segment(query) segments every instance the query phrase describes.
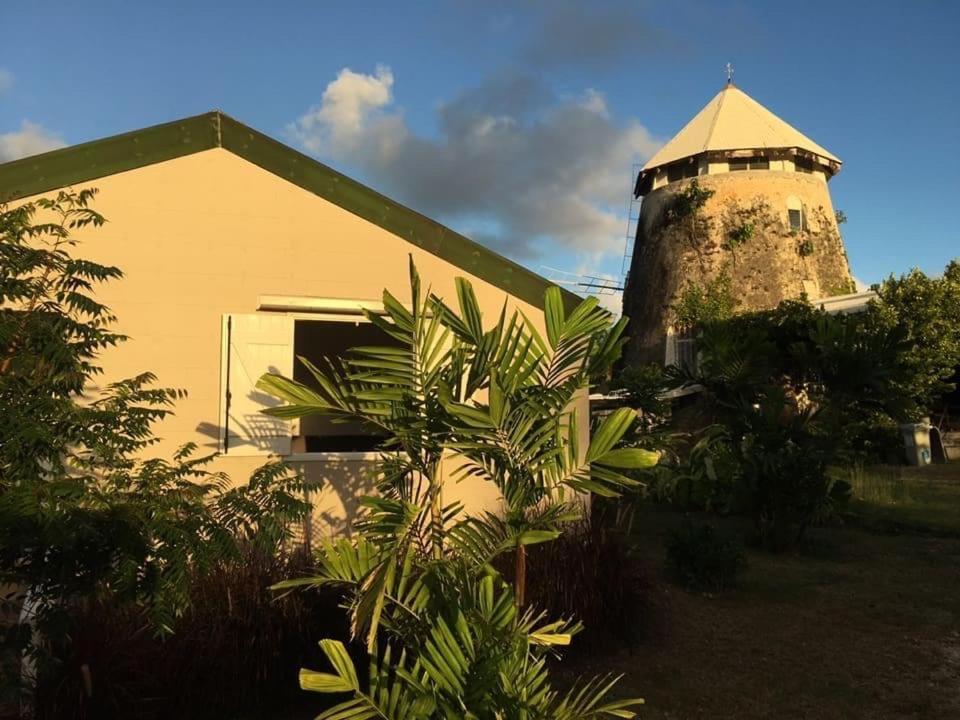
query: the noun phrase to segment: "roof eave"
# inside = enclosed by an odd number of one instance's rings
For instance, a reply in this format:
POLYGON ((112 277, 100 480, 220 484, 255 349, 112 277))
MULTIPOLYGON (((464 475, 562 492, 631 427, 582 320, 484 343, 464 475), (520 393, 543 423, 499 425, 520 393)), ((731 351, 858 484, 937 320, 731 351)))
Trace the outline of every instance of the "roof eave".
MULTIPOLYGON (((76 145, 0 165, 0 202, 9 202, 203 151, 220 147, 273 174, 337 205, 475 276, 534 306, 542 308, 546 289, 552 284, 543 277, 425 216, 218 111, 212 112, 76 145)), ((570 309, 580 302, 581 297, 561 287, 566 306, 570 309)))
POLYGON ((214 148, 219 145, 218 129, 220 112, 209 112, 204 114, 79 144, 5 163, 0 165, 0 201, 8 202, 76 184, 89 182, 100 178, 214 148))

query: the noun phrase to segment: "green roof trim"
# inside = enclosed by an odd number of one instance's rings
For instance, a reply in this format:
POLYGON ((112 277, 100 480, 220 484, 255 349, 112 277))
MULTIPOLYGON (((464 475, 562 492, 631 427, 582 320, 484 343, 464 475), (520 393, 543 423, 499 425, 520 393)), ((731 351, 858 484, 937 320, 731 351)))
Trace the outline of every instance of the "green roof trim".
MULTIPOLYGON (((76 145, 0 165, 0 200, 11 201, 219 147, 352 213, 537 307, 543 307, 545 291, 551 284, 548 280, 437 222, 218 111, 76 145)), ((572 306, 579 302, 579 297, 564 288, 565 304, 572 306)))
POLYGON ((42 193, 207 150, 219 146, 217 113, 206 114, 72 146, 6 163, 0 165, 0 200, 8 201, 42 193))

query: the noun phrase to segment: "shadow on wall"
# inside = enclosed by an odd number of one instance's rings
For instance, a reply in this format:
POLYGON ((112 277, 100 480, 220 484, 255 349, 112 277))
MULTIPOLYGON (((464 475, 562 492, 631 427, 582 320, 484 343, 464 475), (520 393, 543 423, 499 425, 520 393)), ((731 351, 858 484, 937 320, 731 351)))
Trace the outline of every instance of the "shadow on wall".
MULTIPOLYGON (((374 475, 374 453, 364 454, 369 457, 346 457, 340 453, 330 453, 326 457, 322 454, 308 460, 287 460, 287 465, 302 475, 308 488, 306 498, 313 506, 312 516, 307 518, 304 529, 304 540, 309 543, 336 536, 349 536, 360 511, 359 498, 364 495, 373 494, 376 482, 374 475)), ((281 455, 249 455, 243 456, 219 455, 228 460, 246 461, 244 471, 248 473, 267 462, 286 459, 281 455)), ((195 427, 198 433, 211 439, 202 445, 216 453, 219 448, 221 428, 213 423, 204 422, 195 427)), ((238 468, 230 466, 224 468, 235 482, 245 482, 246 478, 237 474, 238 468)))
MULTIPOLYGON (((291 434, 291 421, 262 414, 261 410, 283 404, 276 398, 255 388, 243 395, 239 410, 235 401, 227 416, 227 426, 229 430, 229 441, 231 448, 245 446, 257 453, 286 452, 291 434)), ((200 445, 217 452, 221 447, 223 427, 217 422, 202 421, 194 428, 197 433, 210 439, 200 445)), ((270 367, 269 372, 277 372, 276 368, 270 367)))
POLYGON ((304 526, 305 541, 310 544, 333 537, 349 536, 361 510, 359 500, 362 496, 373 494, 376 482, 374 461, 363 459, 348 459, 333 458, 305 461, 294 461, 287 463, 303 476, 308 488, 307 499, 314 507, 304 526))
MULTIPOLYGON (((282 434, 278 434, 276 423, 269 417, 252 413, 242 418, 231 414, 229 428, 229 443, 232 451, 244 446, 251 451, 249 455, 268 454, 275 450, 276 442, 282 438, 285 442, 291 433, 285 429, 282 434)), ((217 424, 204 421, 195 426, 195 432, 210 439, 197 444, 201 447, 206 448, 213 452, 221 451, 223 428, 217 424)))

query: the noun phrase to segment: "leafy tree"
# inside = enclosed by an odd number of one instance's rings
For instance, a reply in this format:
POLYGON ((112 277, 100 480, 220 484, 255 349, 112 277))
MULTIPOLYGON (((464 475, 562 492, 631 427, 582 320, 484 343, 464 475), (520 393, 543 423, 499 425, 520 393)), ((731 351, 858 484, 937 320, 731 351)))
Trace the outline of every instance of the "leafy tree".
POLYGON ((377 466, 378 495, 360 500, 366 511, 357 538, 325 545, 319 575, 281 585, 337 585, 351 592, 350 612, 354 634, 364 636, 371 660, 369 689, 364 689, 343 646, 330 640, 321 643, 335 673, 302 672, 301 684, 309 690, 349 693, 352 697, 320 717, 445 718, 555 718, 632 717, 631 701, 606 701, 613 680, 593 681, 562 695, 551 689, 545 662, 551 648, 568 644, 579 626, 571 621, 547 621, 523 602, 525 546, 555 539, 574 512, 571 495, 590 491, 610 495, 635 484, 621 470, 653 464, 655 453, 616 447, 633 422, 634 412, 624 409, 606 418, 587 446, 581 446, 575 405, 591 378, 618 357, 623 321, 616 323, 591 298, 567 314, 556 287, 546 295, 546 338, 522 315, 503 310, 496 325, 486 330, 471 285, 457 279, 459 313, 422 287, 411 261, 411 309, 384 291, 385 317, 368 313, 368 319, 397 341, 398 347, 356 347, 344 361, 326 361, 320 368, 301 358, 314 376, 318 390, 277 375, 265 375, 257 386, 288 403, 267 413, 285 418, 316 414, 365 421, 389 436, 377 466), (453 470, 452 478, 475 477, 494 483, 505 500, 506 516, 464 517, 460 505, 444 503, 445 465, 453 470), (490 561, 508 551, 515 554, 518 578, 516 592, 495 572, 490 561))
MULTIPOLYGON (((755 317, 704 326, 698 341, 700 360, 697 370, 678 369, 675 374, 682 382, 701 385, 711 422, 703 442, 695 444, 691 459, 697 461, 674 486, 692 492, 715 508, 747 513, 753 518, 757 541, 776 551, 800 541, 810 523, 827 516, 845 498, 846 488, 830 479, 826 469, 840 451, 840 437, 831 430, 839 415, 830 415, 821 392, 833 380, 823 372, 828 363, 812 363, 790 354, 787 362, 780 355, 777 333, 757 324, 755 317), (724 499, 717 490, 726 490, 728 496, 724 499)), ((808 347, 798 342, 789 344, 789 353, 807 354, 808 347)), ((817 320, 829 324, 833 319, 823 313, 817 320)), ((804 309, 798 305, 794 309, 809 319, 804 309)))
POLYGON ((714 424, 694 446, 685 466, 658 470, 658 489, 667 494, 720 508, 750 510, 756 519, 758 535, 773 547, 789 544, 787 528, 793 528, 799 538, 810 523, 829 514, 843 502, 848 489, 827 479, 827 464, 885 458, 901 444, 897 424, 925 415, 940 395, 953 388, 949 381, 960 364, 960 265, 954 260, 939 278, 931 278, 916 270, 899 278, 890 278, 877 288, 879 298, 860 313, 831 315, 803 301, 785 301, 773 310, 724 317, 700 308, 712 306, 697 296, 680 309, 697 333, 698 368, 673 370, 674 383, 701 385, 714 424))
POLYGON ((4 610, 21 612, 25 622, 8 629, 5 640, 15 648, 7 681, 18 675, 19 654, 25 652, 41 672, 70 642, 72 609, 99 596, 144 605, 158 632, 166 632, 188 601, 189 572, 236 553, 242 540, 254 540, 272 548, 284 539, 289 521, 303 515, 307 507, 298 497, 301 482, 278 463, 264 467, 245 486, 229 489, 226 476, 205 469, 211 457, 195 457, 195 446, 183 446, 172 459, 143 459, 156 440, 151 426, 167 415, 182 392, 153 386, 154 378, 149 372, 96 389, 94 383, 102 373, 97 361, 101 352, 124 341, 124 337, 111 329, 112 313, 94 297, 97 285, 121 277, 120 269, 73 257, 74 229, 101 226, 105 220, 89 206, 95 191, 87 190, 0 209, 0 575, 0 583, 16 589, 4 610))
POLYGON ((949 263, 940 277, 930 277, 916 269, 898 278, 892 276, 877 287, 878 299, 869 309, 864 318, 867 330, 877 335, 895 333, 902 337, 903 347, 895 359, 891 389, 902 401, 904 419, 915 419, 925 414, 939 397, 954 387, 948 382, 960 364, 960 261, 954 260, 949 263))

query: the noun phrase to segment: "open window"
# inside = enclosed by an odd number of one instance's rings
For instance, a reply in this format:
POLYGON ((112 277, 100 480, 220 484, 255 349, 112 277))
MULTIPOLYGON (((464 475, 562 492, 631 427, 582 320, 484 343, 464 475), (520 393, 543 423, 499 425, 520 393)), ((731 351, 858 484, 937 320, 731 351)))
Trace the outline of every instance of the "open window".
POLYGON ((232 455, 285 455, 311 453, 369 452, 377 450, 386 438, 374 428, 359 422, 338 422, 322 416, 307 416, 294 421, 272 418, 262 413, 262 409, 282 404, 277 399, 256 389, 256 383, 263 374, 271 372, 291 377, 309 387, 317 384, 307 368, 296 358, 303 357, 319 365, 322 359, 342 357, 353 347, 368 345, 395 345, 396 341, 364 319, 319 314, 315 319, 276 313, 229 314, 224 317, 221 370, 221 452, 232 455))
POLYGON ((683 179, 687 179, 697 177, 699 173, 699 164, 694 159, 690 158, 673 163, 667 166, 667 176, 668 182, 675 182, 683 179))
MULTIPOLYGON (((353 321, 297 319, 294 326, 294 352, 297 358, 303 357, 318 366, 323 358, 343 358, 351 348, 362 346, 397 346, 397 341, 372 324, 362 320, 353 321)), ((374 427, 360 422, 344 422, 317 415, 300 418, 298 430, 292 441, 293 452, 300 453, 349 452, 375 452, 383 443, 385 435, 374 427)), ((297 359, 293 372, 294 379, 308 386, 316 386, 316 382, 306 366, 297 359)))
POLYGON ((814 162, 812 158, 808 156, 798 155, 794 158, 795 171, 809 174, 814 172, 814 162))

